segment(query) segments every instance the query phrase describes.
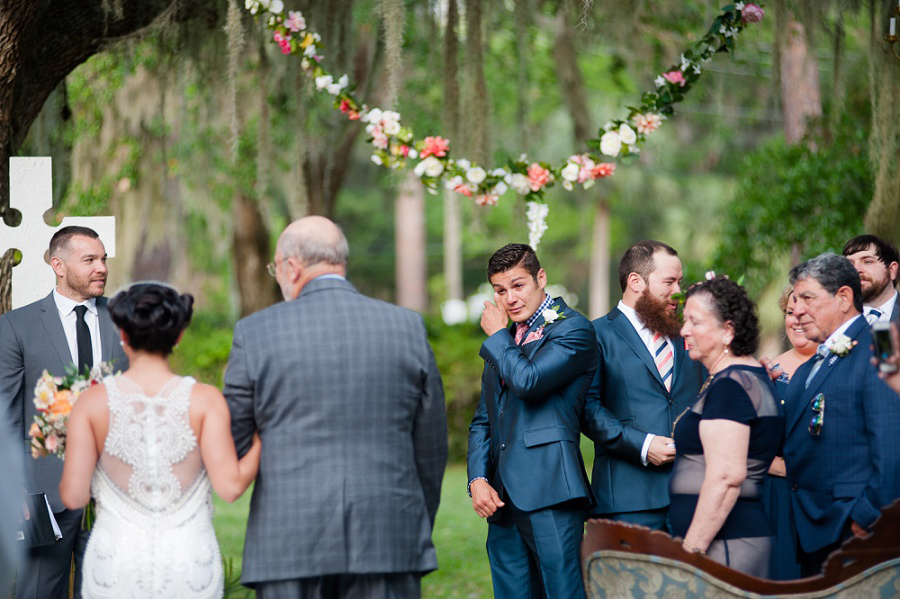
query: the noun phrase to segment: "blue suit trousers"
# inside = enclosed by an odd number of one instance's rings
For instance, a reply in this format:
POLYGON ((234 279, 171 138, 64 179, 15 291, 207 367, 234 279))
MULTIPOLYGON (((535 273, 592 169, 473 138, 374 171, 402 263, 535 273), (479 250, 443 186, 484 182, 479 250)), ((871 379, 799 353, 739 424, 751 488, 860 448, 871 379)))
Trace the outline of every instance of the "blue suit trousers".
POLYGON ((580 549, 584 532, 585 510, 553 507, 527 512, 518 510, 506 496, 506 504, 498 520, 489 524, 487 543, 495 599, 583 599, 585 594, 580 563, 580 549))

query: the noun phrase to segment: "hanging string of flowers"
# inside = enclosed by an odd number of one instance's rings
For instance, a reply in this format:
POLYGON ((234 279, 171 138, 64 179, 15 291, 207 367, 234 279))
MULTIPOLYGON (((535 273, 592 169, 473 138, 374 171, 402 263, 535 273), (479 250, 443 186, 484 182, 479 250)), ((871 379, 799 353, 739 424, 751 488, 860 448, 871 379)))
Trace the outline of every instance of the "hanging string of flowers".
POLYGON ((765 13, 759 4, 738 2, 724 7, 702 39, 682 54, 678 63, 655 78, 655 90, 643 93, 640 106, 630 107, 626 117, 609 121, 598 132, 599 138, 585 142, 589 150, 570 156, 563 164, 553 165, 545 161, 529 159, 525 154, 505 165, 489 169, 464 158, 451 158, 450 141, 440 135, 416 139, 411 129, 402 124, 399 112, 367 107, 356 98, 346 73, 337 78, 322 66, 321 39, 319 34, 309 30, 305 19, 299 11, 289 11, 285 16, 283 0, 245 0, 245 7, 272 31, 272 38, 284 55, 300 55, 302 69, 314 80, 317 90, 334 96, 334 106, 349 119, 363 121, 373 149, 372 162, 397 171, 415 160, 414 172, 432 194, 441 186, 472 199, 480 206, 496 205, 501 196, 511 190, 526 200, 530 244, 536 247, 547 226, 548 207, 543 202, 545 192, 557 183, 567 190, 573 190, 576 185, 588 190, 597 180, 614 176, 617 160, 638 154, 642 145, 674 111, 673 106, 684 98, 703 73, 703 65, 711 60, 716 53, 733 51, 736 38, 748 24, 759 22, 765 13))

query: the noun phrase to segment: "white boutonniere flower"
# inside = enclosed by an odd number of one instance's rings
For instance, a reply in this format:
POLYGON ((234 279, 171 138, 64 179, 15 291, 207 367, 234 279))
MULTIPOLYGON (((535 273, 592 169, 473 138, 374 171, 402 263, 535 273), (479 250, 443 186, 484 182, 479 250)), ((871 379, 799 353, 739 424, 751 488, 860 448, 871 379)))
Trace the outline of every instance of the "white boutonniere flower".
POLYGON ((857 345, 857 341, 852 339, 845 335, 840 335, 826 342, 826 346, 831 352, 839 357, 844 357, 851 351, 853 347, 857 345))
POLYGON ((564 319, 567 317, 561 313, 559 306, 554 306, 553 308, 549 308, 544 310, 541 314, 544 320, 544 326, 551 324, 556 321, 560 319, 564 319))

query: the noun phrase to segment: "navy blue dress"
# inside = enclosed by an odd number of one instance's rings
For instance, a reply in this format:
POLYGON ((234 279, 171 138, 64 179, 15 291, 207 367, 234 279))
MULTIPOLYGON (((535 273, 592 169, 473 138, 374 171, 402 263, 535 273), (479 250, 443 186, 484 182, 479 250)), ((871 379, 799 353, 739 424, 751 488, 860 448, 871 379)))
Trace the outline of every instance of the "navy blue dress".
POLYGON ((784 428, 784 417, 773 384, 764 368, 741 365, 733 365, 717 373, 692 406, 678 419, 674 432, 676 457, 670 484, 670 514, 673 532, 677 536, 684 537, 692 521, 705 474, 706 463, 698 429, 702 420, 726 419, 750 426, 746 481, 741 484, 739 497, 708 550, 710 556, 733 568, 758 576, 768 576, 773 531, 763 505, 763 488, 769 466, 781 446, 784 428), (716 543, 719 541, 744 541, 731 543, 716 543), (717 555, 713 555, 714 544, 717 555))
MULTIPOLYGON (((794 580, 802 577, 800 565, 797 559, 796 532, 796 527, 791 514, 789 486, 785 477, 768 475, 764 484, 763 499, 763 505, 770 522, 775 530, 775 538, 771 557, 769 577, 774 580, 794 580)), ((783 374, 775 383, 776 395, 782 414, 789 378, 783 374)))

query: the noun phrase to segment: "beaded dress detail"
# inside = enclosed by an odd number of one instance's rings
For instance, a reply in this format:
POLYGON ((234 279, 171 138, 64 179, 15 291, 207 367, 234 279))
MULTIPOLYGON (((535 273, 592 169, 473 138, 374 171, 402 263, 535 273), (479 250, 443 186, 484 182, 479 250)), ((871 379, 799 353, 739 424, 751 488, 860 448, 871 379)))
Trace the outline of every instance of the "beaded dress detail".
POLYGON ((96 503, 96 518, 84 558, 84 579, 82 593, 84 598, 223 597, 223 575, 220 555, 212 523, 212 505, 209 479, 201 461, 197 440, 189 424, 188 413, 194 378, 173 377, 155 396, 149 397, 133 382, 120 375, 105 378, 110 416, 107 438, 92 480, 91 491, 96 503))

